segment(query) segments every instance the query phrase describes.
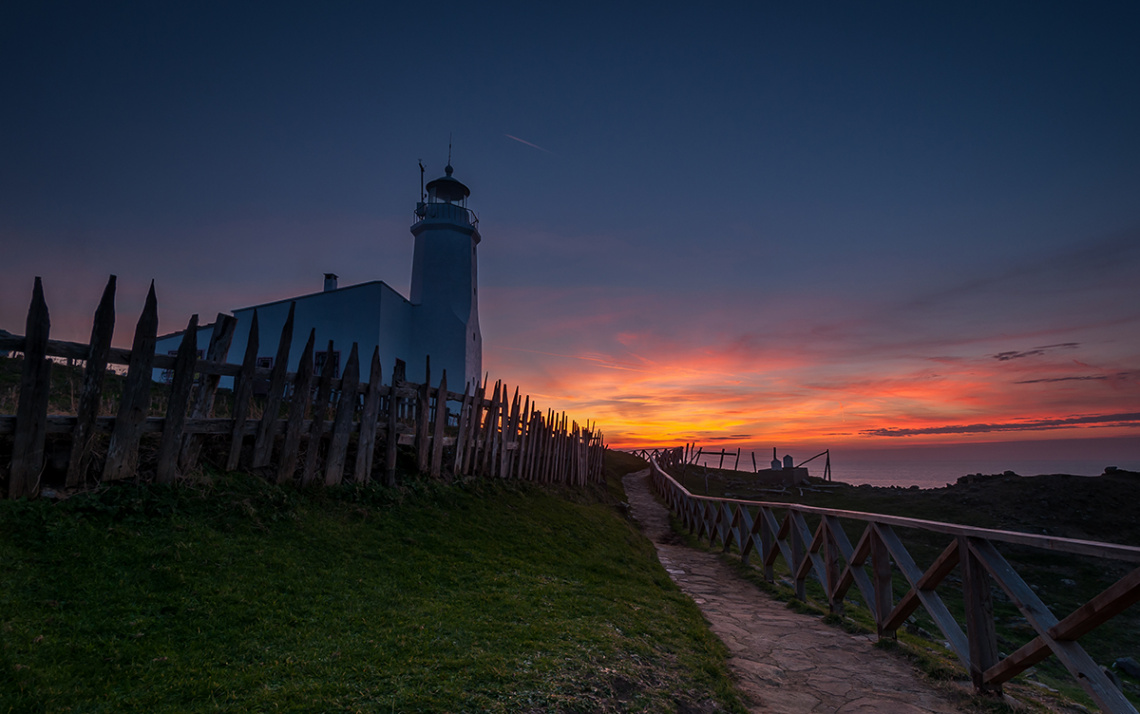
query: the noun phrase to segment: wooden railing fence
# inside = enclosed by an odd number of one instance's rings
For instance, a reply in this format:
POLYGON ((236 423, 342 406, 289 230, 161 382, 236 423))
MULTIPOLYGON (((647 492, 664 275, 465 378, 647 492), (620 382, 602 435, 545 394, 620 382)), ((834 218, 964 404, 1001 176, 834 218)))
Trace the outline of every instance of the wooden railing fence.
POLYGON ((476 385, 462 393, 448 391, 446 372, 434 388, 427 379, 423 385, 405 381, 405 364, 397 359, 389 386, 383 384, 378 349, 371 354, 367 381, 363 381, 357 345, 353 344, 341 377, 334 379, 331 359, 319 375, 314 373, 314 335, 311 331, 295 373, 286 373, 294 323, 292 306, 281 333, 272 369, 257 368, 258 342, 257 314, 253 315, 249 341, 241 365, 225 363, 236 325, 235 318, 219 314, 204 358, 197 357, 198 316, 191 317, 176 356, 156 355, 157 305, 153 281, 129 351, 112 347, 116 278, 111 276, 95 314, 90 341, 86 344, 49 340, 50 320, 40 278, 36 278, 24 336, 0 334, 0 350, 24 353, 16 415, 0 415, 0 443, 10 438, 12 455, 7 475, 7 496, 13 498, 38 496, 46 468, 45 443, 49 434, 70 440, 66 469, 59 482, 67 488, 79 488, 93 479, 109 481, 138 476, 142 435, 159 433, 154 480, 166 484, 196 468, 206 439, 224 441, 222 468, 232 470, 243 467, 261 471, 279 483, 341 483, 347 476, 358 483, 378 478, 390 486, 396 482, 397 445, 414 446, 415 468, 434 477, 470 475, 583 485, 603 479, 604 437, 590 425, 581 426, 561 414, 539 412, 529 397, 511 396, 503 382, 476 385), (83 384, 75 414, 49 415, 50 379, 53 357, 84 364, 83 384), (99 416, 109 365, 128 366, 116 416, 99 416), (155 368, 172 371, 164 416, 149 416, 155 368), (235 378, 229 417, 213 416, 222 376, 235 378), (253 397, 257 380, 269 383, 264 398, 253 397), (96 447, 106 435, 105 457, 96 447))
POLYGON ((880 637, 893 636, 919 606, 926 610, 970 675, 976 691, 1000 691, 1001 684, 1052 655, 1056 657, 1105 712, 1136 714, 1136 710, 1077 641, 1140 600, 1140 566, 1060 620, 994 545, 1008 544, 1091 558, 1140 563, 1139 547, 979 528, 909 518, 781 503, 749 501, 693 495, 663 469, 679 464, 684 455, 681 448, 659 451, 650 468, 654 488, 691 533, 727 550, 734 545, 746 563, 755 555, 767 580, 774 581, 776 560, 781 559, 791 575, 797 599, 806 598, 806 580, 812 575, 822 585, 830 610, 841 612, 846 594, 855 585, 870 610, 880 637), (991 586, 999 586, 1037 634, 1032 640, 1008 655, 998 654, 991 586), (921 570, 894 529, 912 529, 950 538, 945 548, 927 569, 921 570), (965 633, 936 590, 958 567, 965 612, 965 633), (840 521, 859 523, 862 533, 853 547, 840 521), (910 588, 899 598, 894 597, 892 577, 897 570, 910 588), (808 519, 818 519, 813 530, 808 519))

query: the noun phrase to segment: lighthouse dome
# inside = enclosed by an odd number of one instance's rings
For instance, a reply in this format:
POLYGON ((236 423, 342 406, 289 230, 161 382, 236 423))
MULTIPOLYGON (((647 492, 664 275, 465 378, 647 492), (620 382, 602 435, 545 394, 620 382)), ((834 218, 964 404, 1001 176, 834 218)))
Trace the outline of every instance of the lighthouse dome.
POLYGON ((470 190, 463 183, 452 177, 453 168, 450 164, 445 167, 445 176, 435 179, 427 184, 426 188, 431 199, 449 202, 463 202, 470 194, 470 190))

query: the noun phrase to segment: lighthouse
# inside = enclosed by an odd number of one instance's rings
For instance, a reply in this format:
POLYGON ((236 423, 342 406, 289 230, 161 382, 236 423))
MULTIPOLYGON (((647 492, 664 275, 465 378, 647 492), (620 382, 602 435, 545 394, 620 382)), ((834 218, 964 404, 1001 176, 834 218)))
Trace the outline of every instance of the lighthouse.
MULTIPOLYGON (((410 229, 414 239, 411 291, 408 299, 383 281, 376 280, 341 287, 336 273, 325 272, 322 291, 233 310, 237 325, 227 359, 231 362, 241 361, 250 341, 254 313, 258 314, 257 367, 272 368, 278 356, 278 342, 289 313, 295 314, 287 370, 296 371, 310 333, 314 335, 314 367, 319 372, 331 365, 334 377, 339 377, 354 344, 365 370, 375 350, 386 375, 391 374, 397 359, 406 363, 406 379, 416 383, 426 381, 425 358, 430 358, 432 384, 437 384, 445 370, 450 390, 460 392, 481 377, 482 343, 478 317, 476 248, 481 239, 477 217, 467 206, 470 189, 454 177, 450 162, 443 176, 422 186, 410 229)), ((157 341, 159 353, 176 354, 182 332, 161 336, 157 341)), ((199 351, 205 355, 211 332, 206 325, 198 331, 199 351)), ((160 382, 170 375, 157 369, 154 378, 160 382)))
POLYGON ((453 176, 454 169, 449 163, 445 169, 445 175, 428 183, 415 212, 415 221, 411 227, 414 243, 411 289, 409 298, 415 317, 412 321, 412 341, 418 353, 430 355, 434 365, 464 366, 462 374, 448 374, 449 383, 458 387, 478 380, 481 375, 481 336, 478 319, 477 246, 481 240, 477 217, 466 205, 471 190, 453 176))

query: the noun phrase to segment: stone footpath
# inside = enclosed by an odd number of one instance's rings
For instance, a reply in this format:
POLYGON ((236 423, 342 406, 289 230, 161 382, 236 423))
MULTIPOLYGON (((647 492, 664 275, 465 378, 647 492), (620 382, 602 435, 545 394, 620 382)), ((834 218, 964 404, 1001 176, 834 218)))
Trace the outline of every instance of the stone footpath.
POLYGON ((893 655, 873 648, 874 636, 848 634, 809 615, 793 612, 732 572, 718 554, 676 545, 666 508, 652 496, 647 470, 625 476, 623 481, 634 519, 655 545, 660 560, 678 586, 699 605, 713 632, 726 644, 730 654, 728 662, 752 711, 794 714, 817 712, 844 714, 906 714, 926 712, 959 712, 948 697, 924 682, 908 663, 893 655))

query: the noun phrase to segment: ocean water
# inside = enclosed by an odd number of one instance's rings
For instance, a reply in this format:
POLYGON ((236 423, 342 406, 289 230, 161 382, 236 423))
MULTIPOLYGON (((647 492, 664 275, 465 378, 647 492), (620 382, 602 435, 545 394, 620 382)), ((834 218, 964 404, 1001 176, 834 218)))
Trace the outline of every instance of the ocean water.
MULTIPOLYGON (((958 478, 973 473, 992 474, 1011 470, 1022 476, 1059 473, 1086 476, 1099 476, 1108 465, 1132 471, 1140 471, 1140 461, 1104 463, 1076 460, 946 459, 897 460, 870 461, 856 460, 850 461, 832 458, 832 480, 858 485, 889 486, 931 488, 939 488, 956 482, 958 478)), ((811 476, 823 476, 823 467, 813 463, 808 465, 811 476)))
MULTIPOLYGON (((1060 473, 1091 477, 1101 475, 1108 466, 1140 473, 1140 440, 1129 439, 1110 443, 1101 440, 1033 445, 1027 459, 1025 447, 1012 449, 1002 444, 959 445, 924 449, 916 448, 889 450, 832 450, 830 456, 832 480, 858 485, 939 488, 956 482, 959 477, 974 473, 993 474, 1010 470, 1022 476, 1060 473)), ((824 476, 824 457, 819 457, 806 465, 812 477, 824 476)), ((751 452, 743 451, 739 464, 741 470, 751 471, 751 452)), ((719 455, 703 456, 699 461, 713 469, 720 464, 719 455)), ((791 453, 796 464, 815 454, 794 449, 791 453)), ((772 453, 768 449, 762 462, 757 452, 757 465, 767 469, 772 453)), ((724 467, 731 469, 736 462, 734 454, 724 459, 724 467)))

